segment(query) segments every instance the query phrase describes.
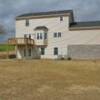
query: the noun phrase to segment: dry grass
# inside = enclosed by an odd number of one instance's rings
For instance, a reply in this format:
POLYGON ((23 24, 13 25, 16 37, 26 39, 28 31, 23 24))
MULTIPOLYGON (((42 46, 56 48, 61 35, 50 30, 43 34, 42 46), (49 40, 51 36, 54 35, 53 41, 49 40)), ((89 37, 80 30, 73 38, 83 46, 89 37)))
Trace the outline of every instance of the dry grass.
POLYGON ((0 100, 100 100, 100 61, 59 61, 41 60, 26 60, 28 61, 23 60, 23 61, 10 60, 2 61, 4 60, 0 61, 0 100))
MULTIPOLYGON (((8 52, 0 52, 0 59, 7 59, 8 55, 8 52)), ((15 51, 9 51, 9 58, 15 58, 15 51)))

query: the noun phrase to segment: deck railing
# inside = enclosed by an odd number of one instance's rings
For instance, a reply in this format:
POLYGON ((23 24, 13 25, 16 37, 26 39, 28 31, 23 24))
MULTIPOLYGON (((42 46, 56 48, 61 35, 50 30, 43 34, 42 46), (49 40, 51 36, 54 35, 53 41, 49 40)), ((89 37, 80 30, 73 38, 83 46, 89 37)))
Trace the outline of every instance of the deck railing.
POLYGON ((8 38, 8 43, 11 45, 34 45, 34 40, 33 39, 25 38, 10 38, 9 40, 8 38))

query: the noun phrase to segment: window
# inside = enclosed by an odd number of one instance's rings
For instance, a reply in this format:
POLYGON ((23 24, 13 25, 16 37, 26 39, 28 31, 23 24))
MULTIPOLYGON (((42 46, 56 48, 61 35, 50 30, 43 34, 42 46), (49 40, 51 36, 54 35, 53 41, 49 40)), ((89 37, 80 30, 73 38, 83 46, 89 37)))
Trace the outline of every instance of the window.
POLYGON ((54 37, 56 38, 57 37, 57 33, 54 33, 54 37))
POLYGON ((44 39, 47 39, 47 33, 44 33, 44 39))
POLYGON ((31 34, 29 34, 29 39, 31 39, 31 34))
POLYGON ((42 33, 40 33, 40 39, 42 39, 42 33))
POLYGON ((61 21, 63 21, 63 17, 61 15, 60 20, 61 21))
POLYGON ((45 53, 45 48, 41 48, 41 55, 44 55, 45 53))
POLYGON ((32 48, 28 49, 29 53, 29 56, 31 56, 31 49, 32 48))
POLYGON ((24 49, 24 56, 26 56, 26 49, 24 49))
POLYGON ((26 26, 29 26, 29 20, 27 18, 26 22, 26 26))
POLYGON ((39 33, 37 33, 37 39, 39 39, 39 33))
POLYGON ((58 37, 61 37, 61 32, 58 32, 58 37))
POLYGON ((62 37, 61 36, 61 32, 58 32, 54 33, 54 38, 62 37))
POLYGON ((58 55, 58 48, 56 46, 54 49, 54 55, 58 55))
POLYGON ((43 34, 41 33, 37 33, 37 40, 42 39, 43 39, 43 34))

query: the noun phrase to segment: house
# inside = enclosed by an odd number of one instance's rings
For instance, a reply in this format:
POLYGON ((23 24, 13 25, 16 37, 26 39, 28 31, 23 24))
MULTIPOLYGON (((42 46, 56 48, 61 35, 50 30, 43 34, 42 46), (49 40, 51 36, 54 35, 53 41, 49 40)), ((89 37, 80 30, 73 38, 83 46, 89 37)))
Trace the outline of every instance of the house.
POLYGON ((100 23, 99 21, 89 22, 75 22, 74 19, 73 11, 71 10, 64 10, 62 11, 55 11, 45 12, 33 13, 21 15, 16 17, 16 35, 15 39, 9 39, 9 43, 13 45, 16 45, 16 54, 18 59, 28 58, 31 59, 37 58, 46 59, 60 59, 65 58, 65 59, 69 58, 76 59, 100 59, 100 23))

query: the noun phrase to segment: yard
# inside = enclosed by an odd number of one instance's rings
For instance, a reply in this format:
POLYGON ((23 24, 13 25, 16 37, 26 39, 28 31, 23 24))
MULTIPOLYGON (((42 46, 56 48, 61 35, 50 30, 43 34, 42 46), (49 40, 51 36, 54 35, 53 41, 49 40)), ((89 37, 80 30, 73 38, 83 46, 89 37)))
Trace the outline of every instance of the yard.
POLYGON ((10 45, 9 46, 6 44, 0 44, 0 52, 13 51, 15 50, 15 47, 10 45))
POLYGON ((100 61, 74 61, 46 60, 0 60, 0 100, 100 100, 100 61))
POLYGON ((8 52, 9 54, 9 58, 15 58, 15 46, 13 46, 5 44, 0 44, 0 59, 4 59, 8 58, 8 52))

